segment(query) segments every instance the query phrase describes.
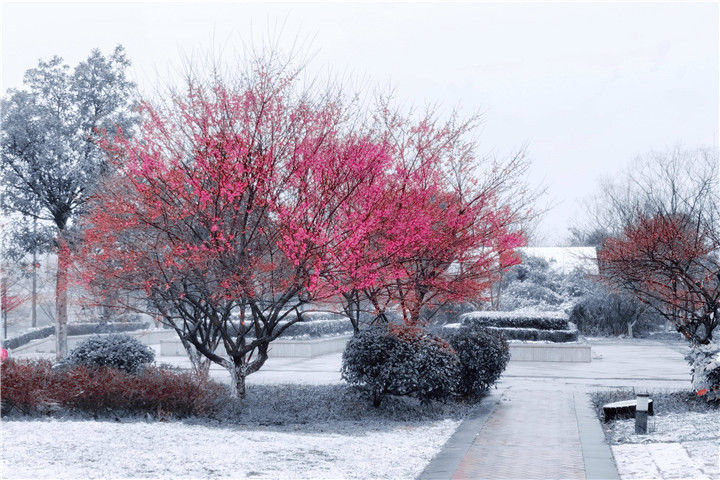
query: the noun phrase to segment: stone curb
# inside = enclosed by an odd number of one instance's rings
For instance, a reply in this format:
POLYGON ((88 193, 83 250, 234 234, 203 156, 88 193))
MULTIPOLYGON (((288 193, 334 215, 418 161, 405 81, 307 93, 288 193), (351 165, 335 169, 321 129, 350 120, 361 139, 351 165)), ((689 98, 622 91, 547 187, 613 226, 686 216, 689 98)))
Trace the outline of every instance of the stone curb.
POLYGON ((587 480, 619 480, 619 473, 610 447, 607 442, 599 420, 590 402, 588 394, 584 392, 575 392, 573 395, 577 422, 585 471, 587 480))
POLYGON ((416 479, 420 480, 449 480, 454 474, 481 430, 499 402, 505 389, 493 389, 481 402, 458 427, 439 453, 434 457, 416 479))

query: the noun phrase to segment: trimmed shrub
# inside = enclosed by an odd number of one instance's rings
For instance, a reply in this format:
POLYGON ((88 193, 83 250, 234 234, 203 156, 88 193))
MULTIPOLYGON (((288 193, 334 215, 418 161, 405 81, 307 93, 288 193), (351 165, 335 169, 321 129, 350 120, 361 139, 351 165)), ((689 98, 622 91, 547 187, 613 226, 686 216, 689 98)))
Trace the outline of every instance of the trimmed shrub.
MULTIPOLYGON (((68 336, 72 336, 107 333, 118 333, 145 329, 149 328, 149 322, 129 322, 125 323, 91 323, 67 324, 68 336)), ((3 343, 6 349, 14 349, 26 344, 31 341, 48 337, 55 334, 55 326, 49 326, 34 330, 7 340, 3 343)))
POLYGON ((155 368, 147 368, 138 374, 131 375, 115 368, 78 366, 55 371, 49 361, 9 360, 1 364, 3 382, 1 395, 3 415, 15 409, 26 414, 49 411, 62 408, 95 414, 108 412, 119 413, 148 413, 159 416, 179 416, 200 415, 212 412, 226 395, 226 388, 206 378, 189 373, 181 373, 155 368))
POLYGON ((95 336, 86 340, 71 351, 63 365, 83 365, 93 367, 112 367, 130 373, 137 373, 146 365, 154 361, 154 354, 153 350, 136 339, 126 334, 113 334, 105 336, 95 336))
POLYGON ((508 340, 531 341, 544 341, 557 343, 570 342, 578 341, 578 331, 574 329, 562 330, 544 330, 529 328, 516 328, 494 327, 486 327, 492 331, 501 334, 508 340))
POLYGON ((456 352, 461 366, 457 383, 456 392, 463 396, 477 396, 484 392, 498 380, 509 362, 510 356, 508 344, 502 336, 488 329, 478 325, 464 325, 455 330, 448 338, 450 344, 456 352))
POLYGON ((13 338, 8 339, 3 342, 5 348, 10 349, 14 349, 26 344, 34 340, 45 338, 54 334, 55 331, 55 327, 49 326, 30 331, 13 338))
MULTIPOLYGON (((343 316, 330 313, 320 312, 307 312, 302 315, 303 320, 295 323, 288 327, 282 334, 282 338, 317 338, 327 336, 349 334, 353 333, 353 327, 349 320, 343 316)), ((239 323, 234 323, 231 328, 230 334, 235 334, 239 329, 239 323)), ((279 327, 284 325, 287 322, 284 320, 280 322, 279 327)), ((288 315, 294 321, 295 315, 288 315)), ((247 336, 252 339, 252 334, 247 336)))
POLYGON ((53 402, 56 383, 56 374, 52 368, 52 364, 47 360, 41 360, 37 361, 8 359, 0 363, 0 369, 2 380, 2 387, 0 391, 1 409, 3 415, 15 409, 27 414, 53 402))
POLYGON ((463 325, 474 325, 513 328, 530 328, 544 330, 566 330, 570 328, 566 314, 559 312, 521 312, 477 311, 462 315, 463 325))
POLYGON ((282 334, 282 338, 291 337, 304 337, 315 338, 334 335, 351 334, 353 331, 352 325, 347 318, 340 318, 338 319, 316 320, 302 322, 298 322, 292 325, 282 334))
POLYGON ((378 407, 386 395, 410 396, 419 399, 425 404, 433 400, 443 400, 452 395, 456 384, 460 366, 456 355, 452 348, 446 341, 422 328, 408 326, 401 324, 382 324, 372 326, 360 332, 348 341, 342 360, 342 378, 351 384, 364 386, 372 395, 374 407, 378 407))

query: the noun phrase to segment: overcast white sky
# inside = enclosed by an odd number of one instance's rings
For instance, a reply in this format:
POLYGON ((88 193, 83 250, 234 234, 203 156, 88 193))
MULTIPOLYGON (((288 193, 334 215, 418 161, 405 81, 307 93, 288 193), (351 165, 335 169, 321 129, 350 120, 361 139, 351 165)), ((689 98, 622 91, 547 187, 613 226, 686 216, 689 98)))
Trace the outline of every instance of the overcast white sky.
POLYGON ((296 42, 314 55, 310 67, 319 71, 330 70, 355 80, 355 86, 376 88, 391 84, 403 99, 422 105, 430 101, 483 113, 482 154, 507 155, 525 146, 533 162, 533 181, 547 183, 553 209, 544 216, 538 230, 543 244, 563 243, 571 220, 582 214, 577 201, 594 191, 601 176, 617 173, 639 153, 675 146, 718 146, 718 75, 719 18, 718 3, 532 3, 528 4, 462 3, 387 4, 383 3, 299 3, 181 2, 166 3, 36 2, 2 2, 2 89, 21 86, 24 71, 42 58, 58 54, 74 65, 97 46, 108 53, 117 43, 124 45, 133 64, 133 78, 148 91, 157 81, 157 74, 167 75, 186 53, 227 47, 228 53, 248 42, 258 43, 270 33, 285 48, 296 42))

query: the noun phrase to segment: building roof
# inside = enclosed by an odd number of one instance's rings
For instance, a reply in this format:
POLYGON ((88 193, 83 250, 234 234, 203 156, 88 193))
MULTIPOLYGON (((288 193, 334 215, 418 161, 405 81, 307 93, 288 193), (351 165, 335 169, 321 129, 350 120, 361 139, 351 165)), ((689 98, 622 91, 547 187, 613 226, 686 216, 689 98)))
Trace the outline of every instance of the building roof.
POLYGON ((566 274, 577 268, 581 268, 588 273, 593 274, 598 274, 597 252, 595 247, 525 247, 517 249, 522 255, 538 257, 547 261, 553 269, 561 273, 566 274))

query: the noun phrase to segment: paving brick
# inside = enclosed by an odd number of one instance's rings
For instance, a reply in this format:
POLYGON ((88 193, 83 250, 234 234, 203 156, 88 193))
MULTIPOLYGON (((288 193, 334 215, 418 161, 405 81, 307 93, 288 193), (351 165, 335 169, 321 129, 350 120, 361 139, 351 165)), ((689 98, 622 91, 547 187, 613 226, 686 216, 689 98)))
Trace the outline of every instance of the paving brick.
POLYGON ((475 439, 452 479, 585 479, 585 474, 572 392, 545 390, 539 391, 508 389, 502 400, 475 439))

